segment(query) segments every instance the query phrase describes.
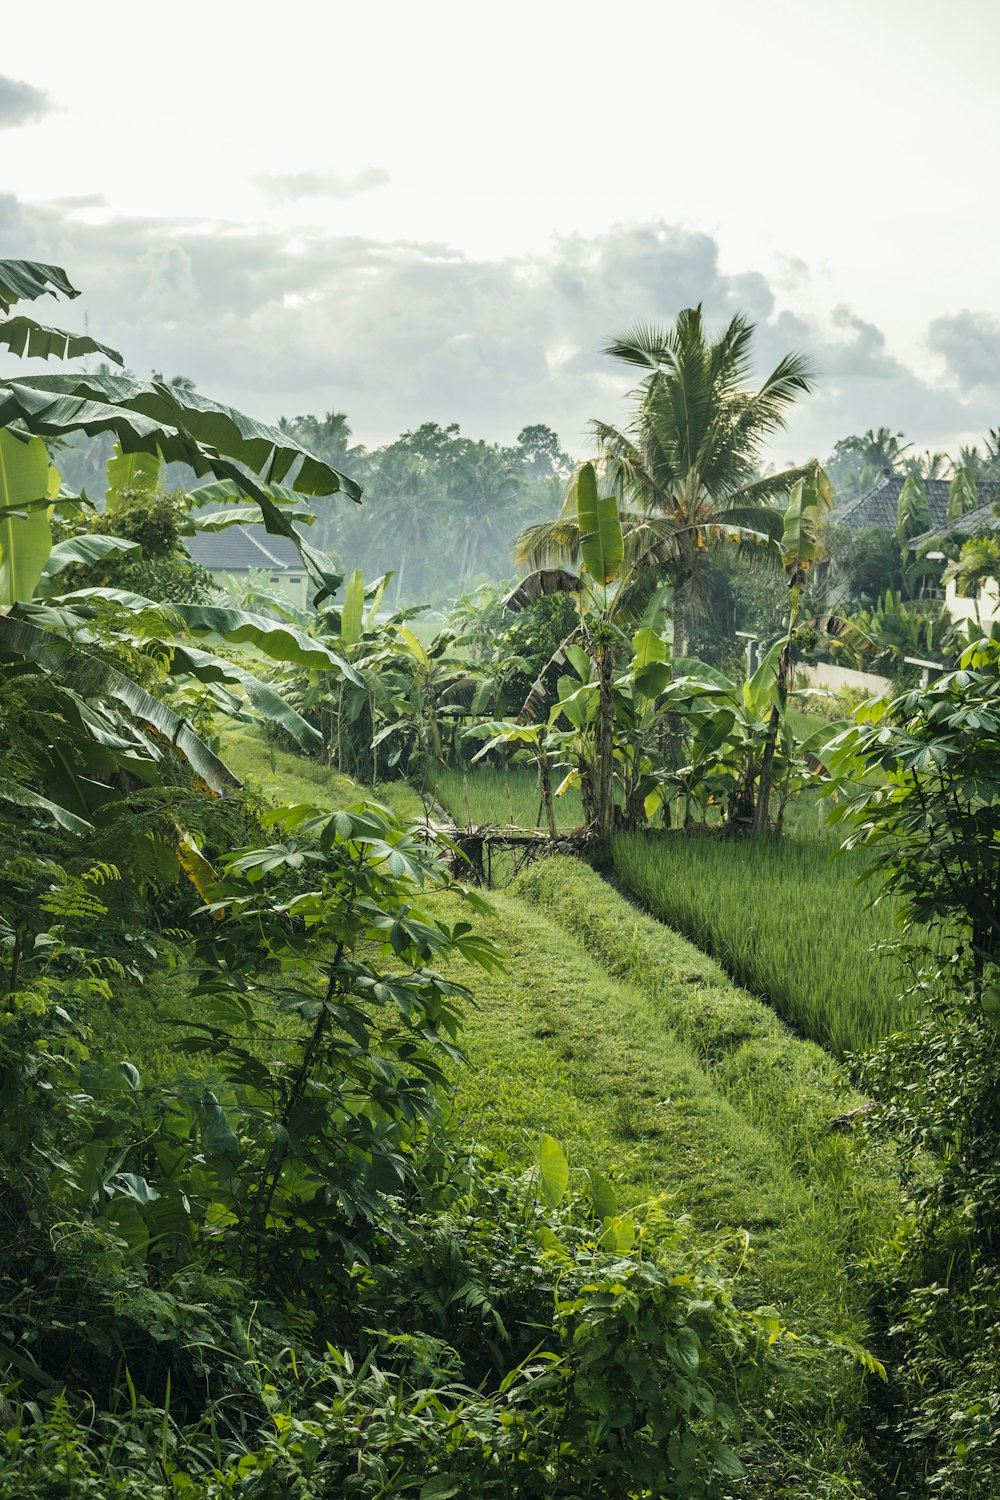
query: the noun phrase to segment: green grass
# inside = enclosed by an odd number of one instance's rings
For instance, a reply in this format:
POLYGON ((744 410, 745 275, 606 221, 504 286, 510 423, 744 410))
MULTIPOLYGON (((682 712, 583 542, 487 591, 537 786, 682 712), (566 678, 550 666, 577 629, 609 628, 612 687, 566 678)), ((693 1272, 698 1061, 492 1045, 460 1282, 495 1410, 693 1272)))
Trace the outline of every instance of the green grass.
POLYGON ((802 833, 781 839, 728 840, 714 836, 690 837, 668 834, 624 834, 614 841, 613 856, 617 877, 645 906, 719 960, 728 973, 757 994, 766 996, 786 1020, 841 1056, 864 1049, 888 1033, 907 1024, 914 1010, 900 995, 906 979, 897 955, 883 950, 901 937, 896 904, 888 899, 875 906, 876 886, 856 882, 863 866, 857 856, 836 857, 836 839, 802 833))
MULTIPOLYGON (((214 1067, 209 1054, 179 1054, 177 1043, 192 1012, 190 996, 191 978, 186 969, 186 947, 180 944, 175 969, 165 965, 147 976, 143 984, 130 983, 108 1000, 92 999, 85 1019, 103 1055, 115 1061, 129 1059, 146 1079, 168 1078, 180 1071, 193 1076, 205 1076, 214 1067)), ((369 790, 318 761, 274 748, 253 732, 228 729, 222 737, 221 756, 247 787, 265 805, 307 802, 324 807, 350 806, 372 798, 388 806, 402 819, 415 820, 423 816, 423 806, 417 793, 406 783, 394 781, 369 790)), ((191 889, 191 910, 199 903, 191 889)))
MULTIPOLYGON (((434 766, 429 776, 429 783, 434 794, 459 825, 465 826, 469 820, 476 824, 533 828, 546 826, 543 813, 539 822, 540 797, 537 774, 528 767, 511 767, 500 770, 479 767, 465 773, 434 766)), ((563 831, 578 828, 584 821, 579 789, 571 786, 554 802, 558 828, 563 831)))
MULTIPOLYGON (((575 1168, 593 1167, 614 1175, 623 1201, 635 1203, 662 1192, 712 1242, 743 1226, 751 1233, 752 1251, 740 1279, 748 1300, 794 1304, 797 1311, 860 1331, 864 1298, 851 1281, 847 1265, 888 1230, 895 1193, 880 1164, 867 1158, 856 1137, 830 1132, 830 1120, 857 1101, 847 1082, 817 1048, 783 1034, 778 1045, 761 1015, 740 1059, 725 1075, 698 1039, 697 1012, 723 1028, 758 1003, 736 992, 717 968, 674 934, 675 964, 641 987, 613 975, 538 899, 538 888, 529 881, 518 895, 499 893, 490 899, 495 915, 483 925, 509 955, 506 973, 461 975, 474 989, 476 1007, 468 1016, 463 1039, 471 1067, 457 1075, 456 1111, 487 1148, 518 1165, 529 1166, 540 1131, 558 1138, 575 1168), (780 1115, 767 1108, 763 1090, 775 1088, 779 1074, 788 1099, 780 1115), (804 1118, 792 1140, 785 1127, 797 1105, 804 1118), (680 1018, 687 1015, 688 1035, 681 1035, 680 1018)), ((611 947, 628 945, 632 914, 620 897, 608 930, 611 947)), ((721 1048, 736 1058, 737 1046, 721 1048)))
POLYGON ((407 783, 400 781, 387 782, 368 789, 319 760, 277 749, 255 733, 243 730, 227 729, 223 735, 220 752, 225 761, 254 794, 273 804, 315 802, 322 807, 351 806, 365 799, 379 801, 404 820, 415 821, 423 817, 424 808, 418 793, 407 783))

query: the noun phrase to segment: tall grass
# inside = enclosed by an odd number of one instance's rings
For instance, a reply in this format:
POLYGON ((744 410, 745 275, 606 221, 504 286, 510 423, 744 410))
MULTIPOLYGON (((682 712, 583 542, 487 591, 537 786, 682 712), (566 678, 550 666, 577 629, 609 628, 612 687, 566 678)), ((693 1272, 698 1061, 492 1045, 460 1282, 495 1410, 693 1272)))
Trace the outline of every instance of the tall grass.
MULTIPOLYGON (((459 825, 465 825, 470 818, 473 823, 528 828, 545 827, 544 812, 539 822, 540 800, 538 777, 534 770, 526 767, 513 767, 501 769, 475 768, 466 773, 435 766, 429 776, 430 786, 437 798, 459 825)), ((554 802, 557 824, 561 831, 579 827, 583 821, 583 812, 579 789, 571 787, 554 802)))
POLYGON ((833 838, 809 836, 735 842, 713 837, 694 838, 668 834, 625 834, 614 840, 613 861, 621 883, 655 913, 716 958, 729 973, 754 992, 766 996, 786 1020, 840 1056, 866 1048, 890 1032, 906 1025, 914 1012, 910 1002, 899 998, 906 979, 898 954, 885 949, 900 938, 896 904, 889 897, 875 905, 876 887, 857 884, 861 857, 837 856, 833 838))

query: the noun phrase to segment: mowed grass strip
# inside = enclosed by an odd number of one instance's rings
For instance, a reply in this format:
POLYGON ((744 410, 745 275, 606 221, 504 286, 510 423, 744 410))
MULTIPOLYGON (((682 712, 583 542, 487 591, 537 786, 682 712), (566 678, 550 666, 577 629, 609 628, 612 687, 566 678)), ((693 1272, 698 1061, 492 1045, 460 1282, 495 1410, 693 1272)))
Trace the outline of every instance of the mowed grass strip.
POLYGON ((717 1087, 757 1129, 780 1141, 789 1167, 814 1187, 838 1194, 837 1232, 845 1250, 882 1231, 895 1204, 898 1189, 884 1162, 865 1148, 856 1136, 838 1122, 866 1102, 855 1090, 844 1068, 817 1044, 794 1035, 766 1002, 732 984, 718 964, 659 920, 636 907, 581 860, 556 855, 537 862, 517 878, 512 891, 571 932, 612 976, 633 986, 642 995, 646 1008, 694 1053, 717 1087))
MULTIPOLYGON (((785 1304, 859 1334, 863 1302, 846 1268, 864 1249, 857 1212, 845 1217, 843 1197, 830 1191, 830 1174, 813 1174, 793 1157, 783 1133, 762 1128, 726 1094, 642 990, 611 976, 560 923, 524 899, 497 892, 491 920, 476 922, 503 946, 509 958, 506 972, 487 976, 460 969, 457 975, 472 986, 477 1006, 467 1016, 463 1039, 470 1066, 457 1074, 456 1110, 487 1148, 517 1165, 530 1165, 538 1136, 544 1131, 560 1141, 574 1168, 594 1168, 614 1176, 623 1200, 632 1203, 666 1192, 676 1213, 689 1215, 697 1229, 713 1241, 742 1226, 750 1232, 752 1249, 740 1282, 750 1300, 785 1304)), ((875 1226, 869 1217, 863 1235, 869 1242, 875 1226)), ((685 980, 666 976, 663 984, 684 986, 685 980)), ((855 1151, 854 1142, 841 1142, 845 1154, 855 1151)))
POLYGON ((614 867, 620 882, 645 906, 716 959, 740 984, 769 999, 784 1019, 841 1057, 864 1049, 911 1021, 914 1007, 899 995, 906 982, 897 956, 886 948, 902 936, 893 901, 875 902, 877 886, 857 884, 863 865, 851 855, 838 858, 826 838, 748 839, 740 841, 666 833, 621 834, 613 843, 614 867))

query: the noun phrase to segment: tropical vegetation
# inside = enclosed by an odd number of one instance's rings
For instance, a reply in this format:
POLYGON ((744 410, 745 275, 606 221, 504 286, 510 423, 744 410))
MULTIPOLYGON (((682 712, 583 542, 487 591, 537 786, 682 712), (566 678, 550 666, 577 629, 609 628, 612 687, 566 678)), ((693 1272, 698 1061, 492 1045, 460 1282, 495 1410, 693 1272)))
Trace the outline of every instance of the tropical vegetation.
MULTIPOLYGON (((750 383, 751 325, 740 317, 712 336, 697 309, 616 340, 609 352, 643 373, 624 423, 597 423, 595 459, 573 464, 541 423, 501 450, 431 422, 368 454, 338 411, 262 424, 201 395, 186 378, 136 380, 112 348, 25 317, 21 304, 77 293, 60 267, 0 260, 0 340, 13 355, 106 360, 97 370, 0 381, 0 1497, 453 1496, 708 1500, 956 1500, 997 1494, 997 1034, 1000 946, 995 863, 1000 642, 946 637, 926 563, 975 584, 991 565, 988 547, 920 557, 924 502, 947 465, 884 429, 839 444, 832 463, 763 474, 760 446, 813 380, 800 355, 750 383), (289 540, 311 582, 305 606, 253 581, 227 598, 185 552, 195 533, 248 523, 289 540), (872 665, 933 651, 955 666, 931 684, 853 703, 801 686, 800 664, 823 653, 872 665), (836 498, 882 465, 903 477, 897 529, 862 562, 835 527, 836 498), (433 613, 414 598, 445 584, 425 550, 452 535, 450 607, 433 613), (500 583, 516 531, 526 576, 500 583), (518 858, 469 861, 475 839, 518 858)), ((961 453, 947 482, 956 536, 990 476, 994 451, 961 453)))

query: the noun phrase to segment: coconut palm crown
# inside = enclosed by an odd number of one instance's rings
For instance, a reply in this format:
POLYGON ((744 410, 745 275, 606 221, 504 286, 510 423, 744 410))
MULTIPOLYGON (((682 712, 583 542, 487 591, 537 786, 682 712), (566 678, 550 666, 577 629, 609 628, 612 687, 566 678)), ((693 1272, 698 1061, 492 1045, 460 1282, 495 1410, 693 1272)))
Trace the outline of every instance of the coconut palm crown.
MULTIPOLYGON (((687 620, 697 612, 708 582, 708 544, 725 537, 777 538, 781 524, 770 504, 813 466, 759 478, 761 443, 783 425, 795 397, 812 389, 813 371, 803 355, 787 354, 756 391, 749 387, 754 324, 737 315, 716 338, 706 334, 700 306, 682 311, 672 329, 638 325, 610 343, 604 352, 647 373, 631 395, 632 417, 622 429, 599 420, 592 423, 606 487, 619 493, 627 555, 654 557, 674 585, 675 650, 683 645, 687 620)), ((530 568, 576 559, 579 541, 573 513, 566 508, 558 519, 523 531, 516 543, 516 561, 530 568)))

